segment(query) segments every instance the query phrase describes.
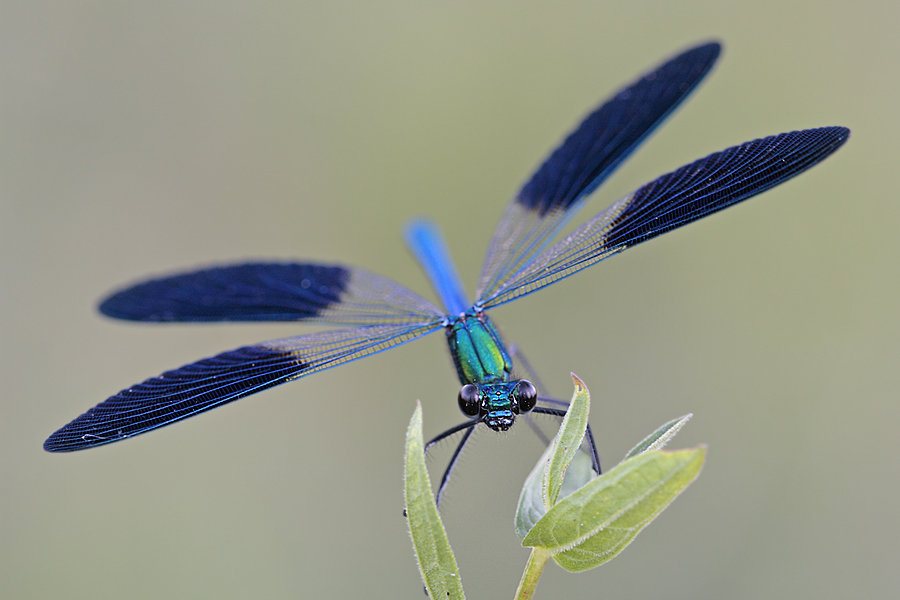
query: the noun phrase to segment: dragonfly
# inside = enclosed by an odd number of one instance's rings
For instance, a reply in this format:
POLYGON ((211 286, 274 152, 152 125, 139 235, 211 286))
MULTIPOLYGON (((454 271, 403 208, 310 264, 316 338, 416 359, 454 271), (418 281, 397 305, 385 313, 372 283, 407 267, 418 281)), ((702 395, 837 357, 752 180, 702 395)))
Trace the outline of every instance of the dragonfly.
MULTIPOLYGON (((697 86, 717 60, 722 47, 715 41, 694 46, 667 60, 624 87, 589 114, 546 159, 507 206, 490 242, 474 297, 470 302, 438 227, 427 220, 415 220, 407 227, 406 241, 426 273, 442 307, 385 277, 357 267, 314 262, 254 262, 211 267, 150 279, 114 293, 99 304, 100 313, 118 320, 153 322, 292 321, 341 325, 338 329, 262 342, 225 352, 176 368, 120 391, 53 433, 43 445, 49 452, 68 452, 104 445, 149 432, 278 385, 381 352, 438 331, 443 331, 461 384, 456 401, 467 420, 435 438, 434 442, 464 431, 442 480, 439 495, 471 433, 480 423, 497 432, 510 429, 518 417, 532 412, 563 416, 567 403, 538 394, 535 384, 515 370, 516 353, 510 349, 487 314, 489 310, 557 282, 626 249, 748 199, 803 172, 836 151, 850 136, 845 127, 822 127, 764 137, 713 153, 653 180, 620 199, 555 243, 562 229, 596 189, 697 86)), ((601 471, 595 446, 590 443, 594 471, 601 471)))

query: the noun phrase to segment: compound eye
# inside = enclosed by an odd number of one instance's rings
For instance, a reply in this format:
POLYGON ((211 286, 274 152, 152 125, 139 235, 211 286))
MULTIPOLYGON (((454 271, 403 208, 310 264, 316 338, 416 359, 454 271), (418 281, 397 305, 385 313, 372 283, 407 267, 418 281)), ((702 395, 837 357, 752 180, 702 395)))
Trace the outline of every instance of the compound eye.
POLYGON ((465 415, 472 417, 478 416, 481 404, 481 394, 477 385, 471 384, 465 384, 459 392, 458 401, 460 409, 465 415))
POLYGON ((535 407, 537 398, 537 391, 534 385, 530 382, 526 380, 520 380, 518 383, 516 393, 516 397, 518 408, 520 413, 528 413, 535 407))

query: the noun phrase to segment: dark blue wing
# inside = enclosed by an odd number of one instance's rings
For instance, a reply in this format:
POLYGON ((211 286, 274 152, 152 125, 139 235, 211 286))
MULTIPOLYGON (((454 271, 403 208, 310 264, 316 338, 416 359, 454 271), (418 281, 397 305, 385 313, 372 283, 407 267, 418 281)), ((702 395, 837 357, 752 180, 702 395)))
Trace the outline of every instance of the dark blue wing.
POLYGON ((476 304, 491 296, 531 260, 577 210, 585 200, 640 143, 694 88, 710 70, 721 50, 719 43, 707 43, 683 52, 623 89, 586 118, 551 155, 524 186, 505 212, 495 232, 486 257, 476 295, 476 304))
POLYGON ((170 424, 285 382, 385 350, 441 328, 440 319, 429 323, 381 325, 326 332, 271 341, 226 352, 167 372, 124 390, 91 409, 51 435, 44 444, 44 449, 51 452, 64 452, 84 449, 121 440, 170 424))
POLYGON ((114 293, 100 304, 99 310, 107 316, 134 321, 173 322, 226 321, 313 321, 355 325, 423 322, 444 314, 437 307, 399 284, 361 269, 343 266, 306 263, 248 263, 210 268, 149 280, 114 293))
POLYGON ((538 257, 512 280, 482 302, 485 308, 499 305, 541 288, 625 249, 728 207, 777 185, 818 163, 840 147, 849 137, 849 130, 842 127, 828 127, 818 129, 790 132, 748 142, 708 156, 653 181, 618 201, 538 257))

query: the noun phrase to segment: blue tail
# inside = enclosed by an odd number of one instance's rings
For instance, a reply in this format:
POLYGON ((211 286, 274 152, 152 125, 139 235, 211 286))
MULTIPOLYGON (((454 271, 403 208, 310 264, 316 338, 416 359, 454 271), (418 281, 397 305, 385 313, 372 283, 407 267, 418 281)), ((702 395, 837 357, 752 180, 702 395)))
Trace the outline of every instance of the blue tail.
POLYGON ((406 230, 406 241, 414 255, 420 263, 449 315, 456 316, 467 311, 471 305, 467 299, 464 287, 439 229, 433 222, 425 219, 415 219, 408 224, 406 230))

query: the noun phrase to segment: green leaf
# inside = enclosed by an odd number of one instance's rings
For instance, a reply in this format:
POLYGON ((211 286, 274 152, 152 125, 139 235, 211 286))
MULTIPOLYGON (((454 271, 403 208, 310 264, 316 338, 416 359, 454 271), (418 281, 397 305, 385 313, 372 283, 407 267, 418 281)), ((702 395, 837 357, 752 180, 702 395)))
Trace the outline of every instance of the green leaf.
MULTIPOLYGON (((575 385, 575 390, 571 405, 553 441, 548 446, 526 478, 519 497, 519 504, 516 510, 516 534, 523 539, 535 524, 547 513, 543 492, 550 486, 545 485, 545 479, 549 471, 552 458, 557 448, 562 448, 559 453, 564 458, 557 458, 557 465, 564 463, 566 454, 570 454, 570 448, 580 449, 574 443, 576 437, 564 431, 577 432, 583 420, 584 425, 581 429, 581 439, 576 440, 581 444, 587 424, 587 419, 590 406, 590 394, 579 378, 572 374, 575 385), (556 443, 562 436, 573 443, 569 445, 556 443), (570 412, 575 419, 568 418, 570 412)), ((564 471, 562 482, 557 494, 557 499, 564 498, 581 487, 593 478, 594 472, 590 454, 586 452, 576 452, 564 471)))
POLYGON ((555 561, 566 570, 583 571, 600 565, 614 557, 697 477, 705 458, 706 448, 702 446, 694 449, 670 452, 666 451, 650 451, 628 459, 606 474, 594 479, 581 489, 557 503, 531 530, 523 542, 523 546, 544 548, 552 553, 555 561))
MULTIPOLYGON (((550 459, 550 454, 553 450, 552 443, 546 449, 526 479, 521 491, 515 519, 516 533, 523 540, 531 529, 547 512, 543 502, 542 494, 543 488, 543 473, 550 459)), ((564 498, 581 488, 595 476, 590 454, 582 450, 576 454, 566 471, 559 494, 559 499, 564 498)))
POLYGON ((655 450, 660 450, 671 440, 693 415, 688 413, 687 415, 673 420, 663 425, 633 448, 624 458, 627 459, 645 452, 655 450))
POLYGON ((422 430, 422 406, 418 402, 408 428, 406 440, 404 481, 407 520, 421 575, 430 598, 461 600, 465 598, 456 562, 436 506, 425 463, 422 430))
POLYGON ((568 410, 553 441, 548 446, 526 478, 519 497, 519 504, 516 510, 516 532, 520 538, 524 538, 535 524, 547 513, 545 491, 558 486, 555 476, 552 484, 547 485, 547 477, 551 469, 555 469, 557 477, 562 471, 562 484, 556 491, 557 499, 566 497, 589 481, 594 475, 593 467, 590 455, 586 452, 577 452, 587 426, 587 419, 590 406, 590 395, 581 380, 572 374, 575 385, 575 392, 568 410), (571 461, 565 466, 567 456, 572 454, 571 461), (560 444, 556 441, 560 439, 567 440, 560 444), (579 428, 581 433, 577 435, 579 428))
POLYGON ((570 495, 580 489, 591 480, 597 476, 593 469, 592 458, 589 452, 582 448, 573 458, 566 471, 558 497, 558 501, 570 495))
POLYGON ((579 449, 584 436, 588 420, 590 397, 588 390, 582 381, 575 375, 571 374, 575 388, 572 400, 563 420, 559 431, 552 445, 553 449, 549 462, 543 476, 543 498, 545 510, 549 510, 557 501, 566 470, 579 449))
POLYGON ((543 500, 543 485, 544 473, 554 447, 552 442, 545 450, 524 482, 520 495, 515 518, 516 532, 520 539, 524 539, 533 526, 547 513, 543 500))

